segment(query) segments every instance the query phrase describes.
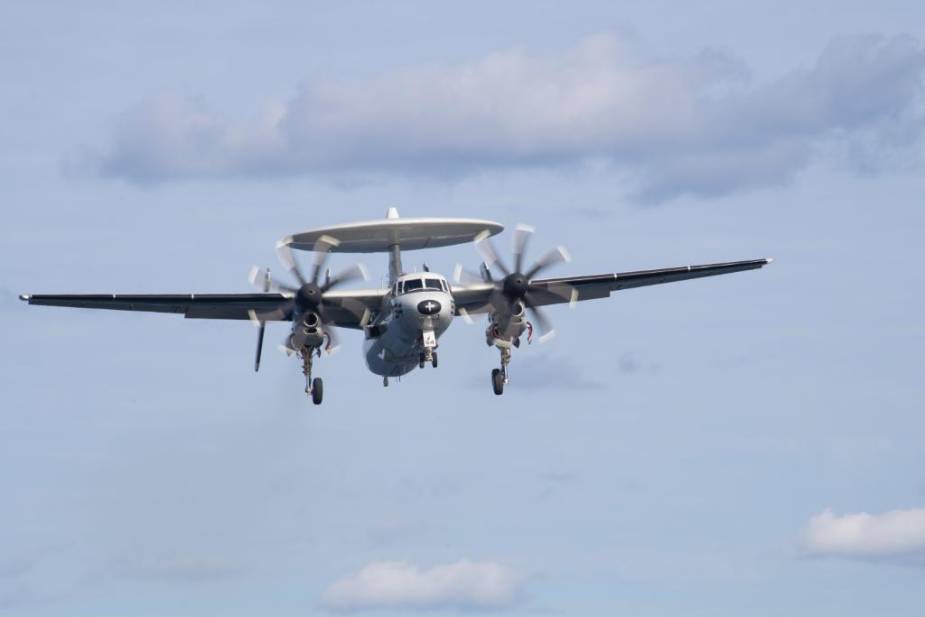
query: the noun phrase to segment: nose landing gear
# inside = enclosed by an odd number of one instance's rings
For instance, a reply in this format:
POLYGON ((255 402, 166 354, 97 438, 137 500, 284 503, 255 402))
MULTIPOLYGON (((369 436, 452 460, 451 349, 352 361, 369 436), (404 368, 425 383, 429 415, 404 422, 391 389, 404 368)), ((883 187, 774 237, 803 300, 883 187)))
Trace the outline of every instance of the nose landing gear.
POLYGON ((424 368, 425 364, 430 363, 433 368, 437 368, 438 364, 438 359, 437 352, 432 349, 425 349, 425 351, 421 352, 419 359, 419 368, 422 369, 424 368))
POLYGON ((438 362, 436 349, 437 345, 437 340, 433 330, 425 330, 422 334, 421 343, 423 348, 419 358, 419 368, 423 369, 426 363, 430 363, 434 369, 438 366, 438 362))

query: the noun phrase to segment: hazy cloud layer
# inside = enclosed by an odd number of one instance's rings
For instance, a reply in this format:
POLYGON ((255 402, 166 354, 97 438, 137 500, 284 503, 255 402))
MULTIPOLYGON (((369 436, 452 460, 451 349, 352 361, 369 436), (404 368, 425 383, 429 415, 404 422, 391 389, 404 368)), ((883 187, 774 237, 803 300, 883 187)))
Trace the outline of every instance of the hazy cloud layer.
POLYGON ((838 516, 828 509, 811 518, 804 532, 804 547, 810 554, 925 564, 925 509, 896 510, 880 514, 855 513, 838 516))
POLYGON ((108 149, 84 158, 101 174, 142 184, 187 178, 329 174, 403 174, 457 177, 479 171, 513 167, 595 165, 617 169, 638 201, 659 202, 682 194, 715 195, 787 182, 823 150, 871 170, 884 162, 910 158, 904 147, 917 143, 921 129, 920 101, 925 53, 914 38, 869 36, 838 39, 828 45, 814 64, 765 83, 752 84, 742 63, 725 54, 709 50, 689 59, 650 58, 615 36, 600 34, 558 55, 532 55, 522 51, 504 51, 467 64, 419 66, 367 78, 312 82, 288 102, 271 105, 254 123, 232 123, 200 100, 170 95, 142 102, 122 115, 108 149), (890 157, 899 148, 903 155, 890 157))
POLYGON ((332 584, 325 593, 323 603, 329 610, 348 611, 381 609, 428 610, 442 609, 483 610, 501 609, 514 605, 520 597, 523 577, 504 565, 490 562, 474 562, 463 560, 454 563, 421 569, 409 563, 398 561, 370 563, 357 572, 332 584))

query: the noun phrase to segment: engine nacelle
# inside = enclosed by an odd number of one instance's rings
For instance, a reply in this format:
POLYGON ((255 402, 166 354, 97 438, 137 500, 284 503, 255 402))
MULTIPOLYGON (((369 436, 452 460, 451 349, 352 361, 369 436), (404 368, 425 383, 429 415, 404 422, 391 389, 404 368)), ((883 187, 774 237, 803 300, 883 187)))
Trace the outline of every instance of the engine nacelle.
POLYGON ((494 312, 489 314, 489 324, 486 330, 486 341, 488 345, 495 345, 508 346, 513 343, 518 344, 519 338, 528 327, 525 308, 522 302, 518 301, 512 304, 510 312, 494 312))
POLYGON ((308 312, 301 315, 294 321, 290 338, 290 346, 294 349, 299 350, 315 348, 321 347, 325 341, 326 335, 321 318, 317 313, 312 312, 308 312))

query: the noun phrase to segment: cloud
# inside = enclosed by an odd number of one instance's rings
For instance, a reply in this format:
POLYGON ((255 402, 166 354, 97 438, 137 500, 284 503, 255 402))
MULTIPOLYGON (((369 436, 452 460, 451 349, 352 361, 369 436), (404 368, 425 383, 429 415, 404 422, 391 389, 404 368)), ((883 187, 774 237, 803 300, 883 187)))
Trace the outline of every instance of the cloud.
POLYGON ((451 177, 507 168, 603 166, 623 178, 635 200, 654 204, 685 194, 709 196, 786 183, 818 156, 845 153, 841 158, 874 172, 890 151, 906 158, 922 132, 921 101, 925 53, 914 38, 867 36, 837 39, 828 45, 812 67, 794 70, 774 80, 753 86, 742 63, 727 54, 709 50, 687 59, 651 58, 615 35, 602 34, 581 41, 575 48, 551 55, 534 55, 518 50, 500 52, 463 64, 416 66, 364 78, 312 82, 288 101, 272 104, 253 122, 232 122, 200 100, 171 94, 145 101, 122 115, 109 146, 86 160, 101 174, 143 184, 204 177, 267 177, 305 174, 318 176, 402 174, 451 177))
POLYGON ((803 538, 804 549, 811 555, 844 557, 925 565, 925 509, 896 510, 880 514, 855 513, 838 516, 828 509, 811 518, 804 531, 803 538))
POLYGON ((512 606, 521 599, 523 577, 507 567, 498 563, 462 561, 421 570, 408 562, 394 561, 370 563, 355 573, 332 584, 324 594, 323 603, 326 608, 338 611, 350 611, 379 609, 416 610, 456 609, 465 610, 495 610, 512 606))

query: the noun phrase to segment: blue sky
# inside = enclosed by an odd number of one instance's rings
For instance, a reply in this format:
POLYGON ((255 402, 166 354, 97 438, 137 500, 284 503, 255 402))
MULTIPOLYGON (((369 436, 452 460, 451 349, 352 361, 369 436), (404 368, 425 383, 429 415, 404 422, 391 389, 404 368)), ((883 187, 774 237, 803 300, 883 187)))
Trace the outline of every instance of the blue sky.
MULTIPOLYGON (((714 3, 694 9, 667 3, 485 3, 317 4, 161 4, 157 11, 104 3, 91 6, 8 5, 0 9, 0 209, 0 330, 6 353, 0 361, 0 614, 116 616, 395 614, 494 610, 507 615, 908 615, 925 602, 925 501, 923 387, 922 152, 925 15, 913 2, 714 3), (497 361, 478 328, 459 323, 441 340, 440 369, 417 372, 387 390, 362 365, 359 334, 343 333, 344 348, 317 365, 326 386, 326 404, 316 409, 306 400, 297 363, 269 350, 286 329, 270 326, 262 372, 251 372, 255 330, 247 323, 186 321, 176 317, 27 307, 15 299, 22 292, 244 292, 252 263, 277 267, 272 245, 285 234, 317 226, 380 217, 393 205, 405 216, 469 216, 536 225, 535 250, 562 243, 574 257, 558 273, 593 273, 772 256, 776 263, 762 271, 618 293, 609 299, 551 311, 559 336, 515 354, 511 386, 502 398, 491 395, 488 374, 497 361)), ((472 246, 405 255, 448 274, 456 263, 478 264, 472 246)), ((374 282, 386 274, 385 257, 370 256, 374 282)))

